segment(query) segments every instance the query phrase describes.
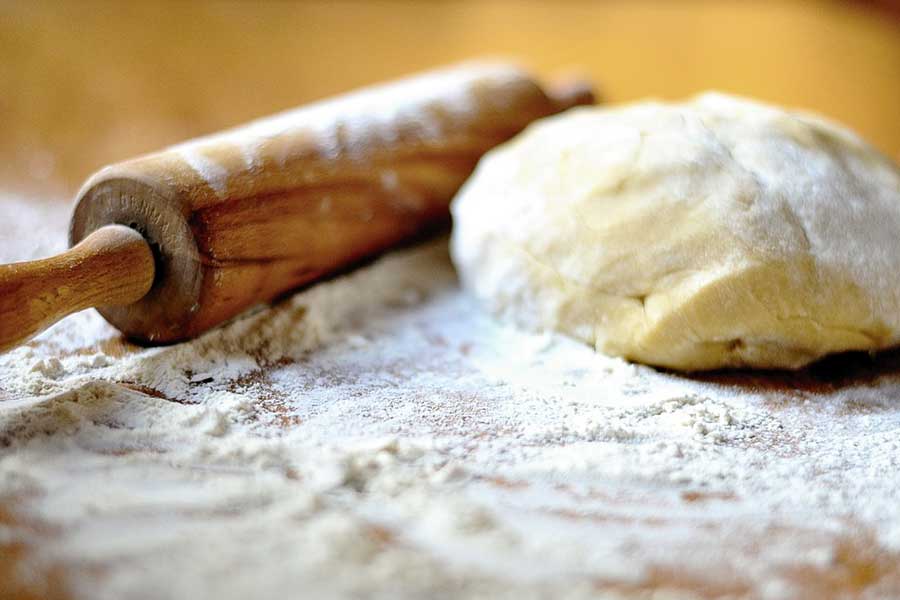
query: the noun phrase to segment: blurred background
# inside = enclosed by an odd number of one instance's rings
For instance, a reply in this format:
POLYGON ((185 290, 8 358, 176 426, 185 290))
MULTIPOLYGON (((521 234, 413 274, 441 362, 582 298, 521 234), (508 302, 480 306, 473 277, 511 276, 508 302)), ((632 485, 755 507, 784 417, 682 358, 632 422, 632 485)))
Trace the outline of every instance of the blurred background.
POLYGON ((102 165, 325 96, 444 63, 484 55, 514 57, 543 76, 575 69, 596 78, 608 102, 621 102, 649 96, 679 98, 705 89, 717 89, 816 110, 851 126, 892 157, 900 157, 900 3, 889 0, 878 2, 851 1, 553 0, 220 2, 0 1, 0 188, 50 193, 67 199, 85 177, 102 165))

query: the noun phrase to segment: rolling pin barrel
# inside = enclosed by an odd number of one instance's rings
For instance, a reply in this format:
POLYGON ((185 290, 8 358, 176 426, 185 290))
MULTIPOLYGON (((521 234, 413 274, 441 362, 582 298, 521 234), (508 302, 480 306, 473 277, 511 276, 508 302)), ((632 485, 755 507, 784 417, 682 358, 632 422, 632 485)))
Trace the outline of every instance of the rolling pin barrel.
POLYGON ((502 64, 471 64, 441 70, 304 107, 105 168, 90 178, 79 193, 69 230, 72 247, 108 225, 123 225, 142 234, 154 258, 152 287, 138 301, 100 305, 102 315, 130 338, 149 343, 165 343, 190 338, 228 319, 255 303, 269 300, 398 243, 448 219, 448 204, 485 152, 519 132, 532 121, 593 100, 589 87, 571 82, 547 91, 518 68, 502 64))

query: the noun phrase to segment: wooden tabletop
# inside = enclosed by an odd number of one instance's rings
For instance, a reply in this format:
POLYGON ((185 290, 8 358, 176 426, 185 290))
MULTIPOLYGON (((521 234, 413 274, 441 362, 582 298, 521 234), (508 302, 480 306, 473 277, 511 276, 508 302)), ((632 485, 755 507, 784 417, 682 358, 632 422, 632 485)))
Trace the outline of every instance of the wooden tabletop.
MULTIPOLYGON (((883 598, 900 596, 900 552, 897 548, 900 447, 900 354, 838 356, 799 373, 736 372, 689 376, 651 370, 604 357, 578 343, 499 328, 460 290, 447 256, 446 241, 439 238, 297 294, 185 344, 148 350, 127 342, 90 310, 70 317, 0 362, 0 599, 179 597, 237 598, 321 585, 323 597, 499 597, 587 597, 644 598, 654 592, 674 598, 883 598)), ((5 198, 0 213, 0 260, 31 257, 59 246, 65 225, 54 202, 5 198), (26 229, 31 239, 13 237, 26 229)))
POLYGON ((874 3, 800 0, 755 2, 687 0, 675 3, 664 0, 524 2, 497 0, 459 2, 329 1, 238 3, 172 1, 128 6, 102 0, 7 3, 0 11, 0 129, 0 181, 46 186, 49 178, 60 178, 64 192, 71 193, 88 174, 102 165, 325 96, 441 64, 482 55, 511 55, 544 76, 575 68, 600 82, 609 101, 620 102, 649 96, 679 98, 712 88, 818 111, 850 125, 890 155, 900 156, 900 20, 874 3))

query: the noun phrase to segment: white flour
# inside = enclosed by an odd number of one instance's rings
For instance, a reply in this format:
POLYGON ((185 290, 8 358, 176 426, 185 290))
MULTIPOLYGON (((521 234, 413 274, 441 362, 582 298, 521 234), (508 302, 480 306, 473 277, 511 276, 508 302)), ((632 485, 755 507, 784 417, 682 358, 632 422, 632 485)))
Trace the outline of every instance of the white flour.
MULTIPOLYGON (((16 568, 40 590, 43 572, 63 566, 66 586, 84 598, 417 597, 507 598, 630 596, 661 586, 669 597, 840 597, 859 585, 871 599, 900 594, 900 376, 896 358, 888 357, 869 369, 874 376, 844 383, 832 378, 814 392, 773 386, 785 377, 758 375, 759 389, 697 381, 606 358, 575 342, 498 327, 458 290, 443 239, 387 257, 347 276, 313 287, 270 309, 257 311, 190 343, 117 355, 114 331, 92 312, 69 318, 28 346, 0 356, 0 507, 15 507, 20 520, 0 521, 0 545, 22 541, 32 550, 16 568)), ((54 207, 3 199, 0 223, 0 260, 20 259, 61 249, 64 223, 54 207), (20 238, 16 230, 35 231, 33 249, 6 243, 20 238)))

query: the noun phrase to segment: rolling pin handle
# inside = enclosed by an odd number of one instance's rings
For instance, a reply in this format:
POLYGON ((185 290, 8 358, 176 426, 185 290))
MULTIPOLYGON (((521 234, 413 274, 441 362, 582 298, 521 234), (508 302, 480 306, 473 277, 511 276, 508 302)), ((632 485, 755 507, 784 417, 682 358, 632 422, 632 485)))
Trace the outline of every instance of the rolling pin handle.
POLYGON ((26 341, 65 316, 90 307, 124 305, 138 301, 151 289, 155 275, 155 259, 150 246, 140 233, 124 225, 109 225, 98 229, 68 251, 49 258, 26 262, 0 265, 0 353, 8 350, 26 341))
POLYGON ((548 87, 548 95, 560 112, 578 106, 586 106, 595 104, 598 100, 598 95, 594 84, 587 79, 576 75, 567 75, 558 77, 552 81, 548 87))

